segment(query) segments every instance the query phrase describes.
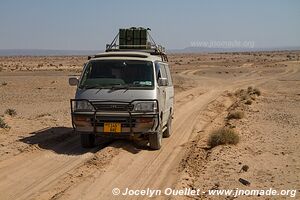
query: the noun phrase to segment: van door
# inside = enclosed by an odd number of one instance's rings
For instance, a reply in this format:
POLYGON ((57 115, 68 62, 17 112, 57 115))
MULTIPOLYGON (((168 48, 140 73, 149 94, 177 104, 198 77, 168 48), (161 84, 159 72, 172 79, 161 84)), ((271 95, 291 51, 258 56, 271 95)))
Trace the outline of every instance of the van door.
MULTIPOLYGON (((166 86, 158 86, 157 89, 158 98, 159 102, 160 111, 162 114, 162 124, 165 125, 167 121, 166 110, 166 86)), ((163 63, 157 63, 159 62, 155 63, 156 73, 157 81, 160 78, 167 78, 166 70, 165 69, 163 63)))
POLYGON ((165 89, 166 98, 165 103, 165 107, 166 113, 165 115, 167 119, 165 120, 168 120, 173 114, 174 94, 174 90, 173 86, 172 79, 170 71, 168 64, 164 64, 164 68, 166 72, 166 76, 168 80, 168 85, 165 89))

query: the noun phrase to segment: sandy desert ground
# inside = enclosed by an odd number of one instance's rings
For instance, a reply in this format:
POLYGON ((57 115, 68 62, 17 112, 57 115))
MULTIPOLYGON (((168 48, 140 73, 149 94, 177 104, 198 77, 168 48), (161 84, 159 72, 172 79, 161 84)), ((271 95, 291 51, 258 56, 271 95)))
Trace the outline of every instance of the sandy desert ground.
MULTIPOLYGON (((282 51, 278 52, 270 52, 195 54, 173 54, 169 56, 176 94, 172 136, 163 140, 163 147, 158 152, 143 148, 131 141, 97 141, 99 145, 92 149, 81 149, 79 137, 72 131, 70 120, 70 99, 74 97, 75 88, 68 85, 68 77, 79 75, 86 57, 82 56, 34 57, 0 57, 0 115, 9 128, 0 128, 0 199, 120 199, 147 199, 147 196, 112 196, 112 189, 118 187, 122 191, 126 188, 138 189, 191 188, 198 188, 204 191, 211 189, 267 189, 271 188, 297 190, 298 194, 294 199, 299 199, 300 179, 300 51, 282 51), (223 127, 230 127, 238 133, 240 140, 237 145, 222 145, 211 148, 207 143, 210 132, 223 127), (262 95, 253 95, 251 99, 244 98, 238 91, 257 88, 262 95), (228 119, 228 112, 239 111, 245 115, 242 119, 228 119), (14 109, 17 115, 8 115, 6 109, 14 109), (239 181, 240 177, 248 181, 251 185, 244 185, 239 181)), ((158 196, 157 199, 235 199, 229 196, 210 196, 206 193, 196 196, 158 196)), ((288 196, 267 197, 263 196, 240 196, 236 199, 290 199, 288 196)))

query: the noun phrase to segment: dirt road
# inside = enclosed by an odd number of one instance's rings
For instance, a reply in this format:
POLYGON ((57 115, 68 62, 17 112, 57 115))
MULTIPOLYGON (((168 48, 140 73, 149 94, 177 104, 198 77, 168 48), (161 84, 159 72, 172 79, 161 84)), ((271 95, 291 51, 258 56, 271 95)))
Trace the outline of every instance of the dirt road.
POLYGON ((82 149, 79 145, 79 137, 73 134, 70 128, 61 127, 46 129, 27 137, 21 138, 21 142, 31 145, 12 156, 2 157, 0 164, 0 199, 112 199, 116 198, 123 199, 133 199, 133 196, 112 196, 112 188, 118 188, 123 192, 125 188, 136 189, 162 189, 173 186, 177 178, 177 167, 185 148, 185 144, 192 139, 195 127, 200 130, 209 124, 223 109, 218 109, 218 105, 227 109, 233 101, 227 94, 241 87, 252 85, 258 86, 270 80, 291 76, 296 73, 299 69, 290 66, 273 71, 252 68, 248 65, 245 72, 237 77, 224 73, 222 78, 215 76, 215 68, 213 76, 210 68, 204 68, 189 70, 184 70, 177 74, 176 78, 194 83, 194 87, 178 92, 176 96, 175 117, 173 121, 172 136, 163 140, 163 148, 158 151, 151 151, 125 141, 105 142, 99 147, 89 150, 82 149), (207 114, 208 105, 215 105, 214 109, 209 110, 211 114, 207 114))

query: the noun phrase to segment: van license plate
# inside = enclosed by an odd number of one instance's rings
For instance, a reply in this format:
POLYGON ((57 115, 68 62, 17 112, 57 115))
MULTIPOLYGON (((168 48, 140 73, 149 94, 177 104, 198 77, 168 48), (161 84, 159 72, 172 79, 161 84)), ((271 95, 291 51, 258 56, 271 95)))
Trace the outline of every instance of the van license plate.
POLYGON ((121 123, 104 123, 104 132, 108 132, 119 133, 121 132, 121 123))

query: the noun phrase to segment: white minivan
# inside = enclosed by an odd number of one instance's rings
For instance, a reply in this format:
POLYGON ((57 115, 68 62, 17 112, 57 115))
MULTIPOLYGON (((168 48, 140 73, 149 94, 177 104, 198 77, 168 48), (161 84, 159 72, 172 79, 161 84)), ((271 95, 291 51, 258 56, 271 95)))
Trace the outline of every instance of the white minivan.
POLYGON ((97 54, 90 58, 88 62, 84 65, 83 71, 79 79, 74 77, 69 79, 69 84, 77 86, 75 98, 71 100, 71 107, 72 125, 76 132, 80 133, 82 146, 87 148, 93 147, 97 136, 115 138, 131 138, 139 140, 148 141, 150 148, 157 150, 161 148, 162 138, 171 136, 171 125, 174 112, 174 89, 166 55, 161 51, 152 48, 145 50, 109 50, 103 53, 97 54))

